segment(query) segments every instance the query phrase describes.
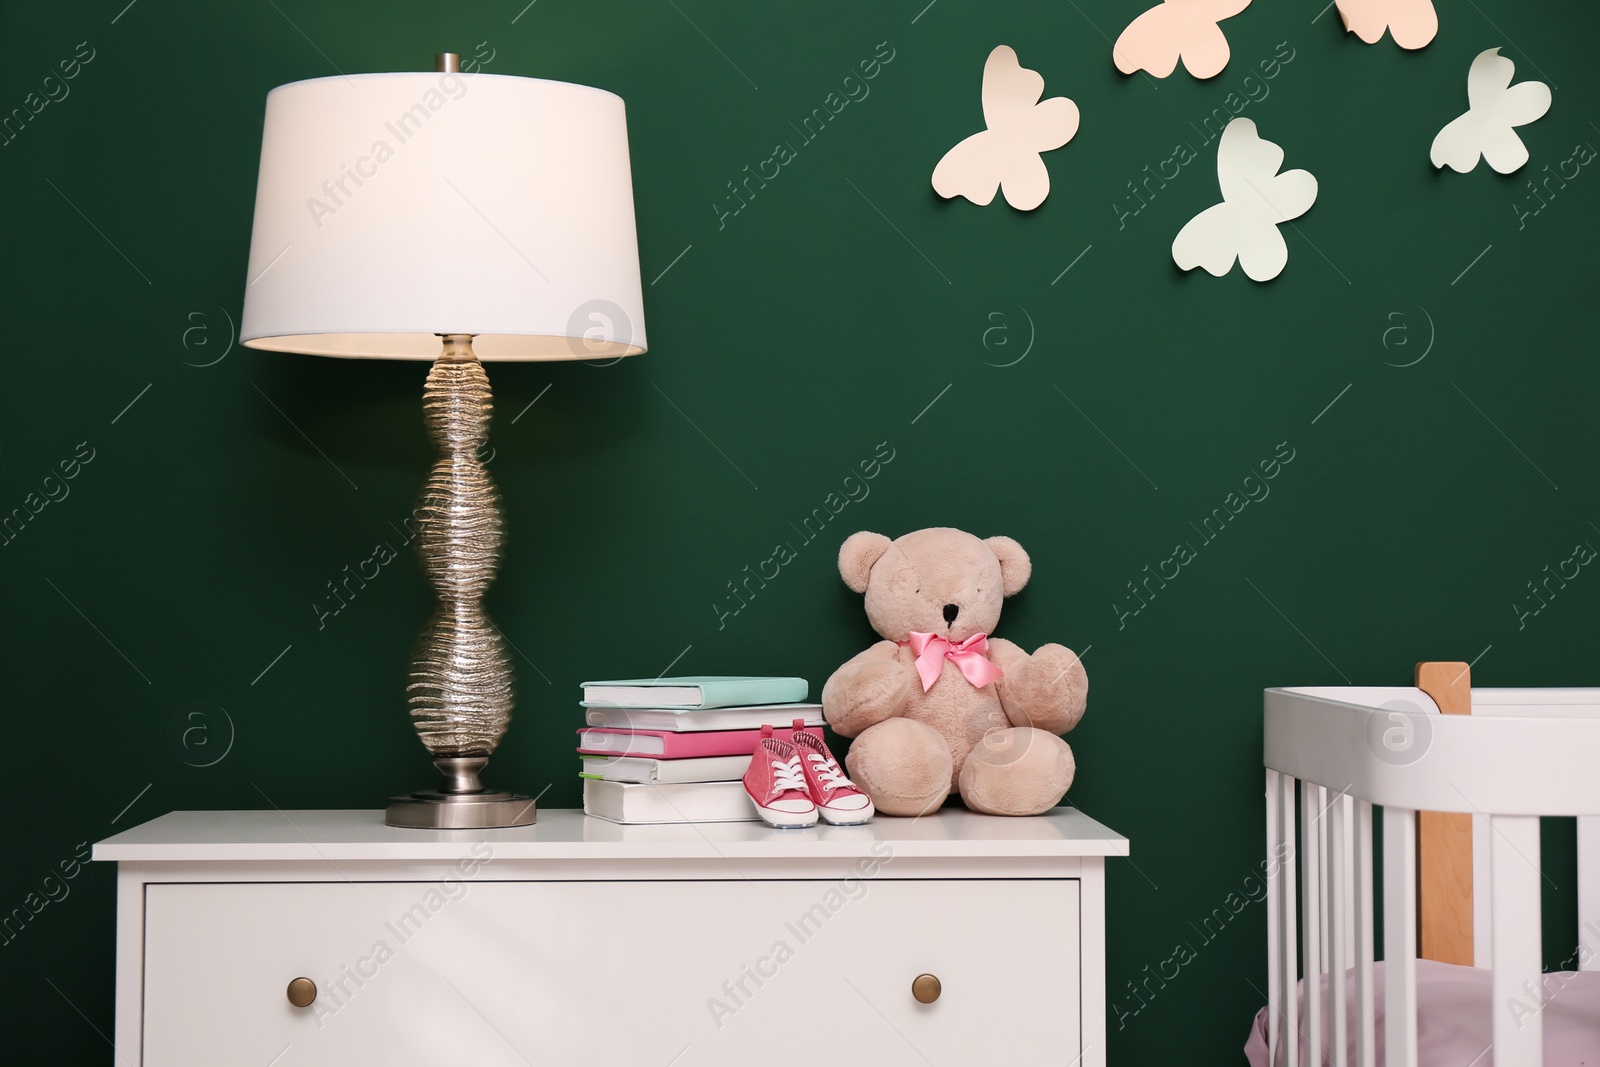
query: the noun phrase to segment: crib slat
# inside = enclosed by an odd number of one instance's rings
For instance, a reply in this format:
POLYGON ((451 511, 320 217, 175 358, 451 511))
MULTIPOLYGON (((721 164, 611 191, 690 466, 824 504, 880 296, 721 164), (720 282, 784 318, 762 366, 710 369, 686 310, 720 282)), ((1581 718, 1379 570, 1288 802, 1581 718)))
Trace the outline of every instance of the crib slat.
POLYGON ((1472 825, 1471 845, 1472 851, 1471 875, 1472 879, 1472 934, 1473 940, 1472 967, 1484 969, 1492 969, 1492 928, 1490 890, 1490 856, 1492 834, 1487 814, 1474 813, 1470 816, 1472 825))
POLYGON ((1348 895, 1346 853, 1346 797, 1339 795, 1334 797, 1328 808, 1329 874, 1331 893, 1327 904, 1330 920, 1329 982, 1331 989, 1332 1009, 1328 1037, 1335 1067, 1348 1067, 1348 1010, 1346 984, 1348 961, 1346 953, 1347 921, 1346 907, 1348 895))
POLYGON ((1265 781, 1267 880, 1268 977, 1268 1006, 1267 1019, 1269 1064, 1276 1064, 1279 1046, 1279 1014, 1282 1009, 1280 966, 1281 943, 1279 886, 1280 878, 1275 866, 1279 836, 1280 799, 1279 772, 1267 767, 1265 781))
POLYGON ((1297 975, 1298 971, 1297 946, 1298 932, 1297 919, 1298 903, 1295 846, 1296 802, 1296 779, 1284 774, 1280 780, 1282 808, 1280 823, 1284 847, 1279 853, 1279 873, 1283 889, 1282 906, 1282 940, 1283 952, 1282 979, 1284 983, 1285 1067, 1300 1067, 1300 1035, 1297 975))
POLYGON ((1319 960, 1322 974, 1328 972, 1331 957, 1330 948, 1331 892, 1330 871, 1329 824, 1327 812, 1331 799, 1331 790, 1319 787, 1319 803, 1316 821, 1317 833, 1317 845, 1320 856, 1319 864, 1320 882, 1320 953, 1319 960))
POLYGON ((1385 945, 1385 1067, 1417 1067, 1416 982, 1417 920, 1416 838, 1417 813, 1413 810, 1385 806, 1383 813, 1383 829, 1385 945))
MULTIPOLYGON (((1344 809, 1346 835, 1345 839, 1344 860, 1347 877, 1353 877, 1355 844, 1353 831, 1356 799, 1346 794, 1340 802, 1344 809)), ((1357 952, 1356 936, 1357 932, 1353 894, 1347 893, 1345 900, 1346 937, 1345 960, 1353 964, 1357 952)))
POLYGON ((1357 965, 1356 976, 1356 1067, 1376 1067, 1374 981, 1374 880, 1372 838, 1372 804, 1359 800, 1355 805, 1353 863, 1357 965))
POLYGON ((1321 859, 1325 853, 1319 833, 1325 789, 1310 782, 1302 782, 1301 803, 1301 820, 1302 900, 1304 941, 1303 999, 1306 1011, 1305 1032, 1308 1045, 1308 1058, 1320 1067, 1322 1060, 1322 998, 1319 991, 1323 940, 1321 859))
MULTIPOLYGON (((1577 821, 1578 885, 1578 919, 1581 941, 1593 945, 1592 937, 1600 934, 1600 816, 1579 816, 1577 821)), ((1596 952, 1580 962, 1580 971, 1600 971, 1600 952, 1596 952)))
POLYGON ((1535 816, 1507 816, 1491 815, 1491 897, 1493 940, 1493 1061, 1496 1067, 1540 1067, 1543 1061, 1543 1017, 1539 1007, 1542 997, 1540 851, 1539 818, 1535 816), (1523 987, 1530 982, 1534 997, 1523 987))

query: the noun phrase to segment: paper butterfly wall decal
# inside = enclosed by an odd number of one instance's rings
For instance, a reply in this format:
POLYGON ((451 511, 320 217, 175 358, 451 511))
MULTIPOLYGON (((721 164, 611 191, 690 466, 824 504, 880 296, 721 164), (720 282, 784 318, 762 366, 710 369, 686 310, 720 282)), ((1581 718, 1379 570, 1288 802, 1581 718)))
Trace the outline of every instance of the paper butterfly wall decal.
POLYGON ((1387 28, 1397 45, 1408 50, 1420 49, 1432 41, 1437 33, 1438 21, 1432 0, 1337 0, 1337 7, 1347 30, 1357 35, 1366 44, 1378 43, 1387 28))
POLYGON ((1212 206, 1190 220, 1178 234, 1171 249, 1175 263, 1185 271, 1200 266, 1219 278, 1231 269, 1236 257, 1247 276, 1260 283, 1280 274, 1287 262, 1287 246, 1277 226, 1307 212, 1317 196, 1317 180, 1304 169, 1277 174, 1285 156, 1278 145, 1258 137, 1253 120, 1237 117, 1228 124, 1219 141, 1217 168, 1223 203, 1212 206))
POLYGON ((1473 170, 1482 156, 1497 173, 1508 174, 1527 164, 1529 152, 1513 128, 1536 121, 1548 111, 1552 100, 1549 86, 1533 80, 1511 85, 1515 67, 1512 61, 1499 55, 1498 47, 1481 52, 1474 60, 1468 74, 1469 110, 1443 127, 1432 142, 1430 157, 1435 168, 1447 167, 1463 173, 1473 170))
POLYGON ((979 205, 988 205, 1001 187, 1009 206, 1024 211, 1035 209, 1048 196, 1050 181, 1040 153, 1059 148, 1071 140, 1079 128, 1080 112, 1074 101, 1060 96, 1041 101, 1045 79, 1035 71, 1021 67, 1014 49, 1004 45, 994 48, 985 62, 982 89, 982 105, 987 129, 963 139, 942 157, 932 174, 933 189, 943 198, 962 196, 979 205))
POLYGON ((1166 0, 1137 17, 1126 27, 1113 46, 1114 63, 1123 74, 1131 74, 1141 69, 1158 78, 1165 78, 1173 72, 1180 57, 1189 73, 1199 79, 1211 78, 1219 73, 1230 60, 1230 47, 1217 22, 1243 12, 1251 0, 1166 0))

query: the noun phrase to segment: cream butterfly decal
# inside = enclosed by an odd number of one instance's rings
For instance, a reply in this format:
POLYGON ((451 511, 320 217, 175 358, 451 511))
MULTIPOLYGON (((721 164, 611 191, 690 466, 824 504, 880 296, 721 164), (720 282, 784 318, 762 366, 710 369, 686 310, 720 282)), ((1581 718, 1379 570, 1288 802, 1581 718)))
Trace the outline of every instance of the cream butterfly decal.
POLYGON ((1228 63, 1231 53, 1227 40, 1218 23, 1243 11, 1251 0, 1166 0, 1134 19, 1119 36, 1113 47, 1115 65, 1124 75, 1143 70, 1158 78, 1165 78, 1174 71, 1180 56, 1189 73, 1200 80, 1216 76, 1228 63))
POLYGON ((1448 167, 1462 173, 1474 170, 1481 156, 1497 173, 1508 174, 1528 163, 1529 152, 1513 128, 1536 121, 1548 111, 1552 98, 1549 86, 1534 80, 1511 85, 1516 66, 1495 48, 1480 53, 1470 66, 1468 78, 1469 110, 1443 127, 1432 142, 1430 157, 1435 168, 1448 167))
POLYGON ((1432 0, 1337 0, 1337 7, 1347 30, 1357 35, 1366 44, 1378 43, 1387 29, 1398 46, 1410 50, 1420 49, 1432 41, 1438 31, 1438 19, 1432 0))
POLYGON ((976 204, 988 205, 1001 188, 1010 207, 1025 211, 1034 209, 1048 196, 1050 181, 1041 153, 1063 147, 1077 132, 1080 120, 1079 108, 1072 100, 1059 96, 1041 101, 1045 79, 1035 71, 1021 67, 1014 49, 1004 45, 994 48, 985 62, 982 89, 982 106, 987 129, 965 138, 945 153, 933 171, 932 186, 945 199, 961 195, 976 204))
POLYGON ((1215 277, 1227 274, 1237 259, 1246 275, 1257 282, 1274 279, 1286 266, 1288 250, 1278 225, 1305 214, 1317 197, 1317 179, 1304 169, 1278 173, 1285 155, 1278 145, 1259 137, 1253 120, 1237 117, 1228 124, 1219 140, 1217 169, 1223 202, 1206 209, 1185 224, 1172 244, 1173 261, 1184 271, 1200 266, 1215 277))

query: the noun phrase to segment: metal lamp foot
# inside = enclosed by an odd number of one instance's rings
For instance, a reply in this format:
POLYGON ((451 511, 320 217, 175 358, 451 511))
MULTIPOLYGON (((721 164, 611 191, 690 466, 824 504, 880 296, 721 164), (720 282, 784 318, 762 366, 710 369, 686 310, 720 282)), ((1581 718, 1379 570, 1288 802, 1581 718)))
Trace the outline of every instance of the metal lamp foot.
POLYGON ((433 761, 445 777, 439 790, 423 791, 391 798, 386 813, 386 823, 390 826, 443 829, 477 829, 528 825, 537 821, 535 800, 527 796, 484 790, 478 776, 488 757, 445 757, 433 761))

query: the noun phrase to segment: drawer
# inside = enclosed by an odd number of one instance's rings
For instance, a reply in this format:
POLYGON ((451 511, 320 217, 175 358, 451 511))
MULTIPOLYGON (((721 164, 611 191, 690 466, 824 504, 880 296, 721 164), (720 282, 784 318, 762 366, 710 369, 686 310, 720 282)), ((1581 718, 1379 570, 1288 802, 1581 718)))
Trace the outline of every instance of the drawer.
POLYGON ((144 1067, 256 1064, 284 1067, 578 1064, 696 1067, 846 1063, 885 1065, 1070 1064, 1080 1055, 1079 883, 1073 879, 836 880, 462 882, 150 884, 145 897, 144 1067), (313 978, 319 993, 311 1007, 294 1008, 285 995, 290 979, 313 978), (943 993, 930 1005, 913 999, 912 981, 925 972, 939 977, 943 993))

